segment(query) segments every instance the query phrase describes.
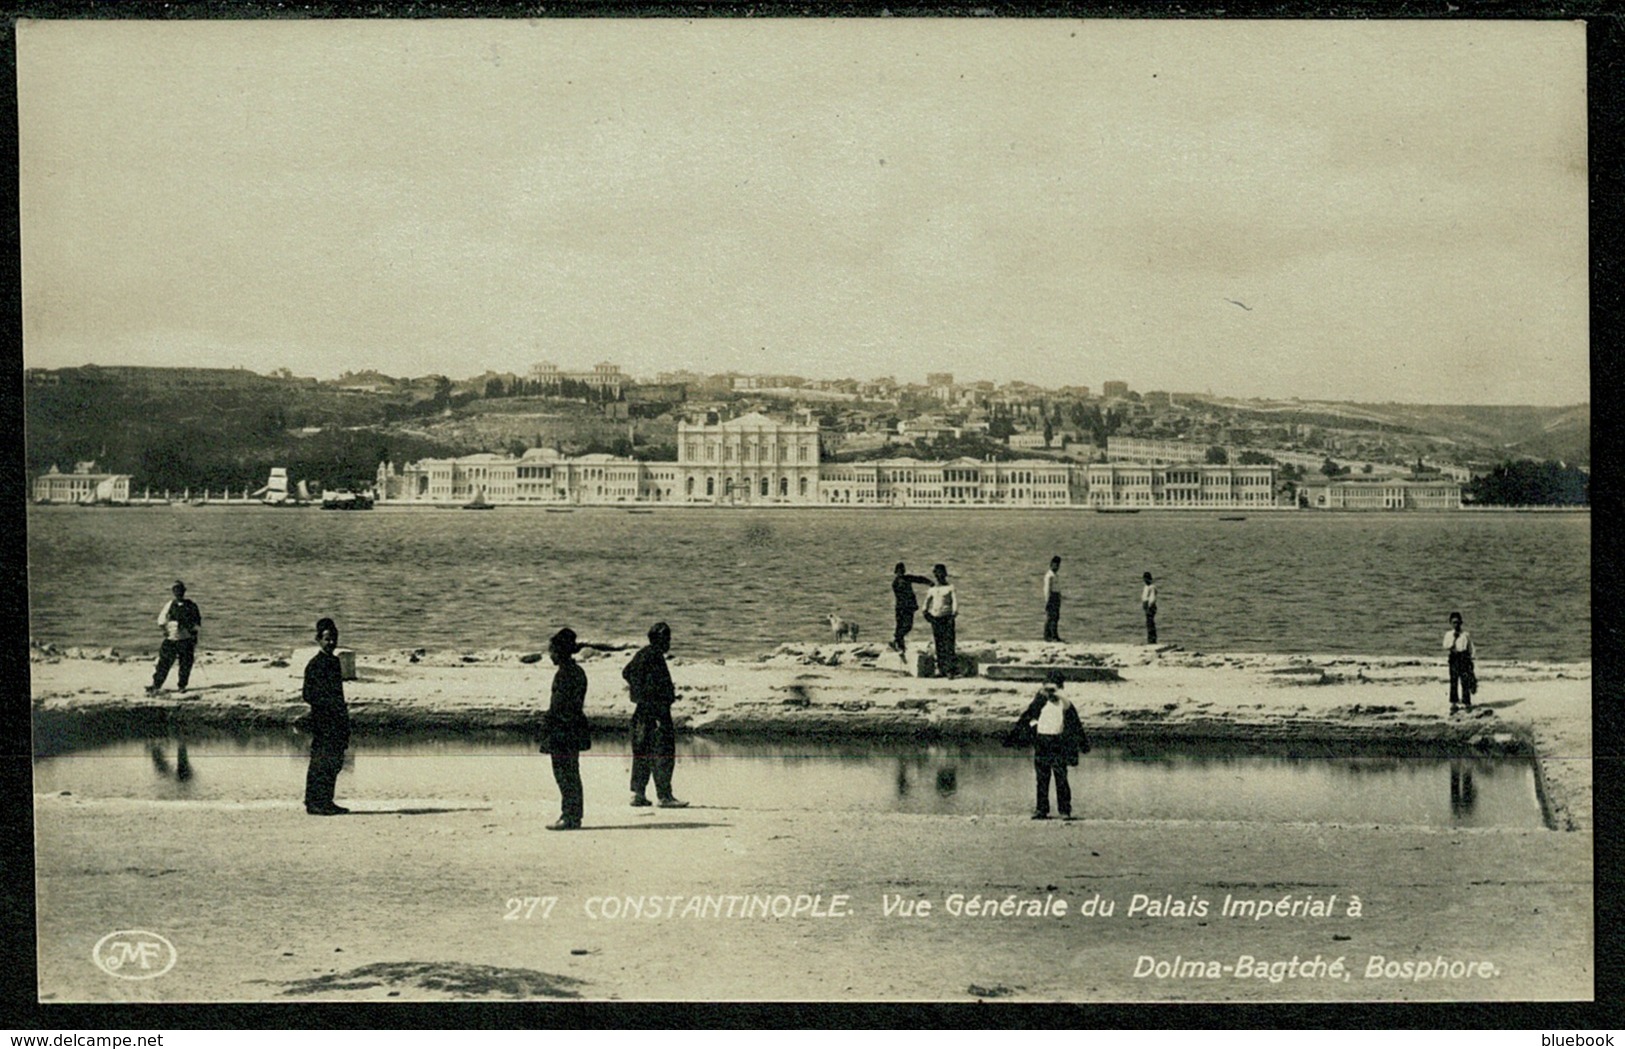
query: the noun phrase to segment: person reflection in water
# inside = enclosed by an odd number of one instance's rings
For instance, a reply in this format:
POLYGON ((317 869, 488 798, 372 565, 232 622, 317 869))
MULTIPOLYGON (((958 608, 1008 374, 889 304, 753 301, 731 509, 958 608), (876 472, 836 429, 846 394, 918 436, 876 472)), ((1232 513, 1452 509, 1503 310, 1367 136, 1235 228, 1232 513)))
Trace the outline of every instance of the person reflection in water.
POLYGON ((150 757, 155 770, 158 774, 166 778, 172 778, 183 784, 190 782, 194 776, 194 771, 190 762, 186 743, 183 736, 178 739, 175 765, 170 765, 165 747, 161 744, 155 743, 150 746, 150 757))
POLYGON ((1471 764, 1465 760, 1457 759, 1451 761, 1450 776, 1450 799, 1452 816, 1459 818, 1472 815, 1475 807, 1476 793, 1471 764))

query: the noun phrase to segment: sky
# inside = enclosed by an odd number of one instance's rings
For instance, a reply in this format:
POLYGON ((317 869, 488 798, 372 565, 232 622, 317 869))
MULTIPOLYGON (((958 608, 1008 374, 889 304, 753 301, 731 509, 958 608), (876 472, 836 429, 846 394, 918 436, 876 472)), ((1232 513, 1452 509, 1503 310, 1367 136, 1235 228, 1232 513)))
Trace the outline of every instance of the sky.
POLYGON ((1450 404, 1574 404, 1589 397, 1585 39, 1581 23, 992 20, 536 20, 497 21, 21 22, 17 29, 25 365, 52 369, 89 363, 238 367, 328 377, 371 368, 396 376, 524 371, 540 361, 580 370, 606 360, 641 378, 676 369, 922 381, 928 371, 979 379, 1267 397, 1450 404))

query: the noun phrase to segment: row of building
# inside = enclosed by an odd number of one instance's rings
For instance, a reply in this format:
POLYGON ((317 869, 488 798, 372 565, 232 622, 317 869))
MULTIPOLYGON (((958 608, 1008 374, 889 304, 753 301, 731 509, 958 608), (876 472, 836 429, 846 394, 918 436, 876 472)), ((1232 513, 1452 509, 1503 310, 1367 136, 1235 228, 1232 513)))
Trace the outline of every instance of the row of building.
MULTIPOLYGON (((453 505, 479 500, 497 504, 557 506, 635 504, 755 506, 986 507, 1091 507, 1097 509, 1263 509, 1295 507, 1277 493, 1277 467, 1269 464, 1143 463, 1116 461, 1082 464, 1043 459, 925 461, 907 457, 848 463, 820 462, 819 427, 811 421, 781 421, 753 412, 735 419, 679 423, 676 462, 647 462, 601 454, 568 457, 550 449, 531 449, 518 456, 487 453, 379 466, 375 490, 383 502, 453 505)), ((1310 506, 1353 509, 1454 509, 1460 506, 1460 485, 1452 481, 1372 480, 1360 479, 1303 487, 1310 506)))
MULTIPOLYGON (((847 463, 820 462, 820 429, 811 420, 783 421, 752 413, 734 419, 679 423, 676 462, 649 462, 603 454, 568 456, 544 447, 516 455, 488 453, 378 465, 375 493, 380 503, 460 505, 479 500, 493 504, 554 506, 652 504, 700 506, 1001 507, 1086 507, 1102 510, 1177 509, 1219 510, 1292 508, 1299 504, 1325 509, 1424 510, 1459 509, 1461 485, 1452 479, 1341 479, 1300 486, 1297 500, 1278 493, 1278 468, 1271 464, 1212 464, 1187 461, 1187 447, 1135 448, 1153 461, 1060 462, 1052 459, 927 461, 906 457, 847 463)), ((130 501, 130 476, 97 472, 94 463, 78 463, 71 474, 52 468, 34 480, 35 501, 73 503, 130 501)))

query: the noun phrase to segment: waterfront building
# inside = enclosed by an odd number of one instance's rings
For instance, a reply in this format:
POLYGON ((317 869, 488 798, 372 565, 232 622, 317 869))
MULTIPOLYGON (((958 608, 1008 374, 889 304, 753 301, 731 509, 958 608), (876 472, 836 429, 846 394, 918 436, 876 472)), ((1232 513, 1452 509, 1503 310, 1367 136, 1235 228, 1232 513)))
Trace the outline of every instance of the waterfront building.
POLYGON ((1040 459, 995 462, 964 458, 939 463, 904 457, 866 462, 826 464, 821 473, 818 502, 825 505, 850 506, 929 507, 958 506, 1055 507, 1073 504, 1078 493, 1079 467, 1040 459))
MULTIPOLYGON (((1274 465, 1217 465, 1201 463, 1078 463, 1039 459, 926 461, 909 456, 851 463, 820 463, 820 430, 811 418, 784 422, 754 411, 732 420, 712 414, 703 421, 678 424, 678 461, 648 462, 601 454, 567 457, 552 449, 531 449, 519 456, 488 453, 378 466, 377 490, 381 501, 459 506, 480 496, 489 502, 513 505, 605 505, 660 503, 678 505, 904 507, 1056 507, 1210 509, 1276 506, 1274 465)), ((1426 494, 1416 481, 1411 503, 1431 506, 1441 496, 1426 494)))
POLYGON ((95 461, 76 463, 72 473, 63 473, 54 463, 47 472, 36 477, 33 488, 34 501, 42 503, 120 503, 129 502, 131 475, 97 472, 95 461))
POLYGON ((1090 464, 1083 468, 1086 475, 1087 504, 1097 509, 1188 509, 1267 508, 1276 506, 1276 468, 1272 465, 1224 465, 1197 463, 1157 464, 1108 462, 1090 464))
POLYGON ((1316 484, 1307 484, 1300 487, 1300 493, 1309 507, 1322 509, 1363 510, 1455 510, 1461 508, 1461 484, 1452 479, 1398 479, 1347 478, 1316 484))
POLYGON ((1102 398, 1109 400, 1127 398, 1129 391, 1128 383, 1122 381, 1105 381, 1102 386, 1102 398))
POLYGON ((819 426, 809 418, 796 422, 778 421, 755 411, 734 419, 677 424, 678 472, 683 484, 677 502, 737 505, 814 504, 818 498, 819 474, 819 426))

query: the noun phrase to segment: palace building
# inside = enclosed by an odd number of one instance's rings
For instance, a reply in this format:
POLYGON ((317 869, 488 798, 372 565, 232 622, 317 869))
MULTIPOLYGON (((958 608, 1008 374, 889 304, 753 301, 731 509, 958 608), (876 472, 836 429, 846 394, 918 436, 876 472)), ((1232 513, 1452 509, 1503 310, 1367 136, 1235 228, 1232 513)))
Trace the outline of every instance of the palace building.
POLYGON ((1274 465, 1153 464, 1116 462, 1083 464, 1036 458, 1011 461, 887 459, 862 462, 820 463, 820 429, 812 420, 786 421, 751 412, 738 418, 679 423, 676 462, 648 462, 602 454, 567 457, 551 449, 532 449, 518 456, 489 453, 378 466, 377 489, 381 502, 461 505, 476 499, 506 505, 607 505, 664 504, 688 506, 960 507, 1142 509, 1264 508, 1278 506, 1274 465))

